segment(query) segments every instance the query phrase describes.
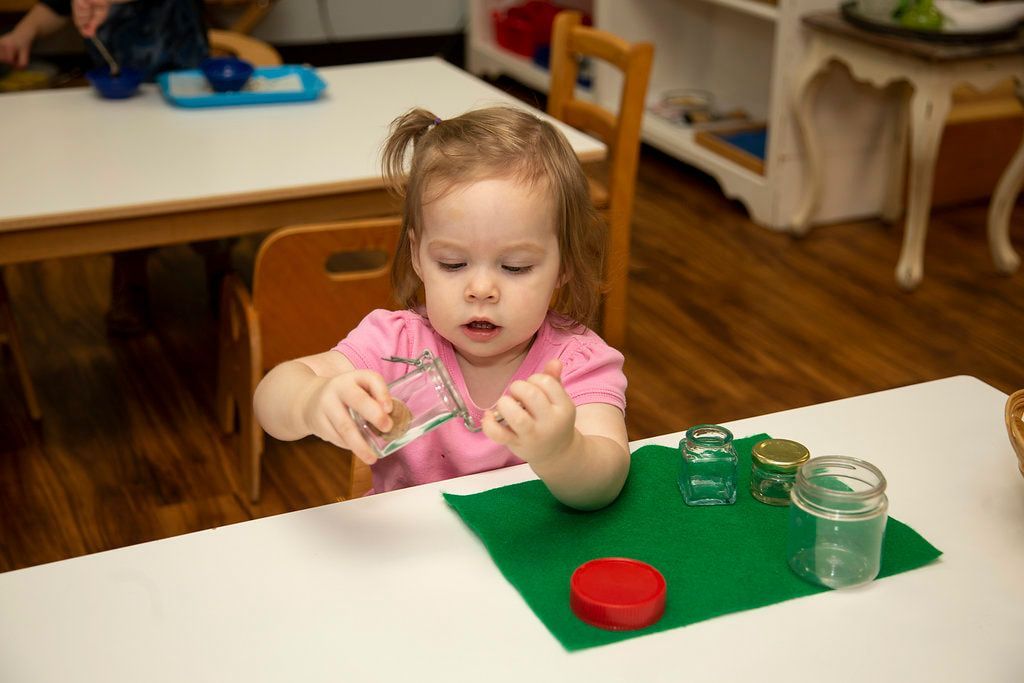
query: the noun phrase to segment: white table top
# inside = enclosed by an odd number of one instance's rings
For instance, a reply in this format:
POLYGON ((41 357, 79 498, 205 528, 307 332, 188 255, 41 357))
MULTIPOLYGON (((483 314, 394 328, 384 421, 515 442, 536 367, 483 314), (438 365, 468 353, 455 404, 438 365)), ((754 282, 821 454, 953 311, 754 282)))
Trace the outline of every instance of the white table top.
MULTIPOLYGON (((437 57, 325 68, 317 70, 328 86, 318 101, 277 105, 183 109, 166 104, 155 85, 144 85, 141 94, 123 101, 102 100, 90 87, 9 94, 0 97, 0 121, 4 126, 3 155, 6 162, 0 164, 0 231, 151 214, 175 210, 235 205, 258 198, 308 196, 381 187, 379 153, 391 120, 413 107, 425 107, 444 119, 484 105, 505 104, 540 112, 437 57)), ((557 122, 582 160, 604 158, 604 144, 557 122)))
MULTIPOLYGON (((471 493, 531 478, 526 465, 248 522, 12 572, 0 575, 0 679, 6 682, 83 681, 645 681, 1020 681, 1024 666, 1024 484, 1003 427, 1004 394, 970 377, 957 377, 729 423, 737 437, 762 432, 801 440, 814 454, 847 453, 880 465, 887 478, 892 515, 912 526, 945 553, 936 563, 855 589, 810 596, 580 652, 567 653, 503 577, 476 536, 445 503, 440 492, 471 493)), ((676 444, 679 433, 632 444, 676 444)))

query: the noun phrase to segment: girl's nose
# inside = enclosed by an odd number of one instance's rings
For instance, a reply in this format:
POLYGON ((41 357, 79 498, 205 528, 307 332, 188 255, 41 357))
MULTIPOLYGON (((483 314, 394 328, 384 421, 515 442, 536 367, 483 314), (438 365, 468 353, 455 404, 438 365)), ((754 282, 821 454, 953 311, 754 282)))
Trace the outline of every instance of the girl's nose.
POLYGON ((465 294, 467 301, 485 301, 496 302, 499 297, 499 291, 495 279, 488 274, 481 272, 477 272, 472 275, 466 287, 465 294))

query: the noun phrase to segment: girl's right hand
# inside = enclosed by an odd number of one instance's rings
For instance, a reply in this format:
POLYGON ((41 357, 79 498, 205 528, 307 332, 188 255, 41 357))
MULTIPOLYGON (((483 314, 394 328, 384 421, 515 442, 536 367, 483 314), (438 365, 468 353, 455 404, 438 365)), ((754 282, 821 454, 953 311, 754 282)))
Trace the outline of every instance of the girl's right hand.
POLYGON ((348 449, 367 464, 373 464, 378 458, 366 442, 349 412, 349 407, 384 433, 392 428, 391 410, 392 401, 384 378, 377 373, 367 370, 353 370, 334 377, 318 377, 302 406, 302 417, 310 433, 341 448, 348 449))
POLYGON ((97 28, 103 24, 110 12, 111 4, 127 2, 125 0, 72 0, 72 15, 74 23, 83 37, 88 38, 95 36, 97 28))
POLYGON ((17 30, 12 31, 0 36, 0 63, 4 63, 9 64, 19 69, 27 66, 29 59, 33 37, 17 30))

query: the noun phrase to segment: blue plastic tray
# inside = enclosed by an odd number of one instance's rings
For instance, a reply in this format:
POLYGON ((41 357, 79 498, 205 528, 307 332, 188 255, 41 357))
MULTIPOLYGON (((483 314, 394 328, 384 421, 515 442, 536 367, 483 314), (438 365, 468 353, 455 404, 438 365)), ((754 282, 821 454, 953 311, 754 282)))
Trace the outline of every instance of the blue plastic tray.
POLYGON ((167 72, 158 75, 157 80, 160 90, 167 101, 175 105, 185 107, 210 107, 306 101, 316 99, 327 86, 312 68, 299 65, 285 65, 274 67, 257 67, 245 89, 235 92, 213 92, 200 70, 183 70, 167 72), (277 79, 298 78, 300 88, 276 91, 268 89, 277 79))

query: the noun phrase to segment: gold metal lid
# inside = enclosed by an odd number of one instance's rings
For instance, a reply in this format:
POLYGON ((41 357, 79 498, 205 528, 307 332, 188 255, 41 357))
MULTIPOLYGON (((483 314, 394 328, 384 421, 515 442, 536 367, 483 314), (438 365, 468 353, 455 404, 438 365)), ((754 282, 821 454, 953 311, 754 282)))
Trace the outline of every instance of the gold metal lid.
POLYGON ((787 473, 794 472, 810 458, 809 450, 800 443, 786 439, 769 438, 759 442, 753 446, 751 453, 755 464, 767 470, 787 473))

